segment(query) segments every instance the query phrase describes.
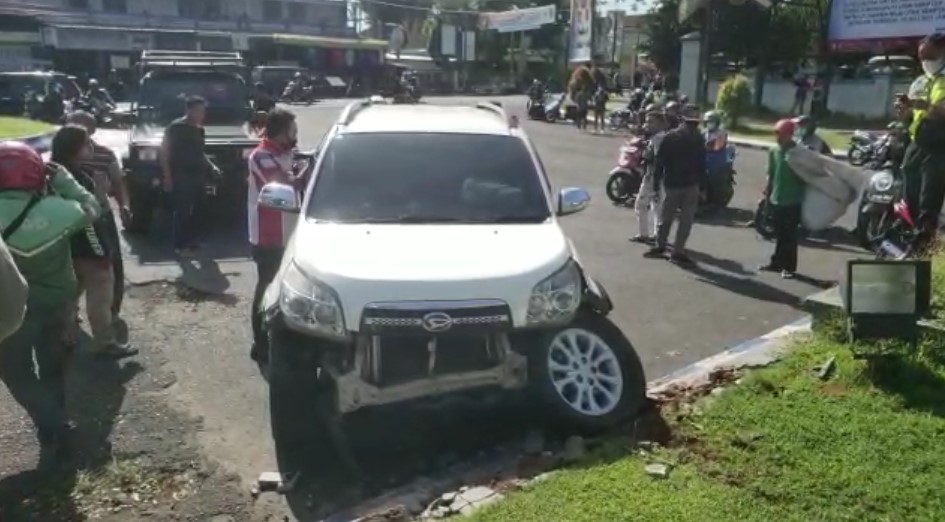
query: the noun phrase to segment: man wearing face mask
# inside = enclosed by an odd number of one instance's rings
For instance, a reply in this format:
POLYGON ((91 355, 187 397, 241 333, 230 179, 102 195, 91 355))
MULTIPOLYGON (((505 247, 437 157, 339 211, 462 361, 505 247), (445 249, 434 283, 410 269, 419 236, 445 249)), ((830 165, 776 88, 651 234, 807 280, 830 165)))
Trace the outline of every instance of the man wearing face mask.
POLYGON ((912 120, 909 130, 911 140, 902 163, 907 201, 921 231, 916 247, 922 249, 934 240, 945 195, 945 71, 945 34, 937 33, 923 39, 918 48, 918 54, 924 73, 912 83, 908 96, 908 104, 912 111, 912 120))
POLYGON ((267 115, 265 137, 249 157, 248 196, 248 219, 249 241, 252 246, 252 253, 257 269, 257 280, 251 313, 251 322, 254 339, 250 355, 253 360, 259 363, 265 362, 267 358, 265 337, 261 330, 261 317, 259 306, 265 291, 279 270, 286 243, 294 228, 295 217, 290 214, 258 206, 259 193, 264 185, 275 182, 295 185, 300 188, 305 180, 298 179, 293 171, 294 155, 298 132, 294 114, 281 109, 275 109, 267 115))

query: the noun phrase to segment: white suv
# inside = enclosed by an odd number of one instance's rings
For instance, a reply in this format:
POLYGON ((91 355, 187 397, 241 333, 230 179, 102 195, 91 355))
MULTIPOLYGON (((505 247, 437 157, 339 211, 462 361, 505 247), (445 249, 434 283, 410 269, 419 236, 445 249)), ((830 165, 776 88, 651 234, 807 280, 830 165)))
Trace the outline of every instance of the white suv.
MULTIPOLYGON (((645 379, 638 356, 622 332, 605 317, 612 307, 606 293, 583 270, 573 245, 560 228, 557 217, 583 210, 591 199, 583 189, 567 188, 554 193, 534 148, 521 128, 497 104, 481 103, 475 106, 393 105, 369 99, 349 105, 316 154, 313 174, 301 203, 290 186, 271 184, 262 188, 259 203, 269 208, 301 213, 278 273, 261 305, 269 335, 269 381, 272 416, 298 421, 300 415, 313 415, 312 404, 321 404, 337 417, 363 408, 478 388, 533 389, 557 417, 588 429, 606 428, 638 412, 645 400, 645 379)), ((301 422, 273 423, 277 442, 301 422)))

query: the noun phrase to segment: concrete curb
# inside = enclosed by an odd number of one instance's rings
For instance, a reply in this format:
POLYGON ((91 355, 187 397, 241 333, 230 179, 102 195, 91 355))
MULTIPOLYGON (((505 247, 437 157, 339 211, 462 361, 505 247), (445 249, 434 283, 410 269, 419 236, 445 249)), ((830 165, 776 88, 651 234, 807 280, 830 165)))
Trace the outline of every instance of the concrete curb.
MULTIPOLYGON (((729 141, 737 146, 754 150, 770 151, 774 144, 758 140, 753 140, 729 136, 729 141)), ((847 150, 838 150, 833 152, 833 158, 841 160, 847 160, 847 150)))
POLYGON ((701 380, 707 380, 712 371, 722 368, 739 368, 763 366, 778 361, 784 354, 784 348, 793 336, 810 332, 813 323, 810 315, 755 338, 749 340, 675 371, 648 384, 648 395, 655 396, 675 386, 697 384, 701 380))
POLYGON ((0 142, 17 141, 24 143, 34 149, 41 154, 48 152, 51 146, 51 141, 56 131, 55 129, 48 132, 34 135, 17 138, 12 138, 0 140, 0 142))
MULTIPOLYGON (((648 383, 648 395, 657 396, 673 387, 698 385, 702 382, 707 382, 711 373, 720 368, 740 368, 764 366, 777 361, 784 355, 785 349, 793 336, 811 331, 812 317, 808 316, 753 339, 740 343, 717 354, 701 360, 648 383)), ((366 500, 359 505, 322 519, 321 522, 364 522, 375 519, 372 515, 397 506, 418 506, 422 502, 419 497, 429 497, 443 491, 449 491, 457 482, 457 476, 493 473, 511 458, 506 453, 481 462, 461 464, 435 478, 420 478, 409 484, 375 498, 366 500)))

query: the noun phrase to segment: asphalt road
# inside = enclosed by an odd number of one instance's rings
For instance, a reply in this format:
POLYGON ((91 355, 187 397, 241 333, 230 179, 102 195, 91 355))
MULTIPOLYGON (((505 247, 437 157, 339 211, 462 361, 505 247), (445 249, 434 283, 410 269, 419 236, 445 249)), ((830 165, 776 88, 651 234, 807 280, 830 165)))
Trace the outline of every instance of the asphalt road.
MULTIPOLYGON (((800 318, 799 301, 818 289, 814 282, 838 278, 845 259, 860 253, 840 230, 827 232, 828 242, 806 242, 800 253, 800 273, 812 277, 786 281, 774 275, 756 273, 755 267, 764 263, 772 248, 743 225, 749 220, 762 188, 766 155, 754 150, 741 150, 737 159, 738 184, 731 208, 723 217, 696 225, 689 246, 699 266, 687 270, 664 261, 643 259, 644 247, 626 240, 637 231, 633 210, 611 204, 603 191, 608 171, 612 169, 621 137, 578 133, 571 125, 524 121, 524 98, 486 98, 501 100, 512 113, 518 113, 540 154, 552 182, 559 187, 574 186, 588 188, 594 201, 586 211, 563 219, 563 224, 579 251, 582 263, 607 289, 616 305, 612 317, 635 345, 651 380, 740 342, 800 318)), ((248 358, 249 334, 248 309, 256 273, 243 238, 239 233, 209 241, 209 257, 184 266, 171 257, 166 238, 128 239, 126 249, 128 281, 139 286, 126 307, 131 339, 143 349, 142 364, 171 377, 166 385, 144 391, 150 396, 157 393, 175 415, 200 421, 193 434, 180 440, 192 440, 201 454, 249 484, 262 471, 278 469, 269 426, 268 401, 265 384, 248 358), (219 297, 182 297, 150 283, 176 279, 183 272, 185 279, 219 297)), ((343 102, 333 101, 309 107, 296 107, 302 148, 314 147, 341 112, 343 102)), ((0 421, 24 423, 7 394, 0 387, 0 421)), ((123 132, 102 131, 98 139, 114 147, 122 146, 123 132)), ((0 461, 0 476, 27 465, 28 458, 16 465, 0 461)), ((446 98, 427 101, 436 104, 473 103, 473 98, 446 98)), ((6 444, 23 437, 22 431, 0 437, 6 444)), ((839 225, 852 226, 848 216, 839 225)), ((140 429, 133 436, 144 437, 140 429)))

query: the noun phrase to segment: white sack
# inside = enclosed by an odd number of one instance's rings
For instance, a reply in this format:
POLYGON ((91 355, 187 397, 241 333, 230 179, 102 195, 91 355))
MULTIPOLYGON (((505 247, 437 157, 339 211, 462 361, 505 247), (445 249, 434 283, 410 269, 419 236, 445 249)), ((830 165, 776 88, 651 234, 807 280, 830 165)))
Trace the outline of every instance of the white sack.
POLYGON ((792 169, 807 185, 802 206, 802 223, 807 230, 818 231, 827 228, 845 214, 849 205, 857 200, 861 187, 869 180, 869 174, 864 170, 850 166, 838 160, 810 150, 805 147, 794 147, 786 156, 787 162, 792 169))

